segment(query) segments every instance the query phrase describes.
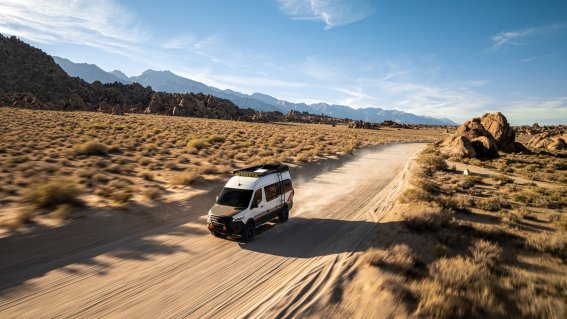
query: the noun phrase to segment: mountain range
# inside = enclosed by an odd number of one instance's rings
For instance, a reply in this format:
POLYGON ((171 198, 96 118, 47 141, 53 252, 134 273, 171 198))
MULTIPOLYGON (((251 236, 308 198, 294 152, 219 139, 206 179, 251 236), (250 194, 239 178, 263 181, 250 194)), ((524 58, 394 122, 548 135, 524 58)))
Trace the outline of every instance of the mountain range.
POLYGON ((397 110, 388 110, 376 107, 361 108, 355 109, 348 106, 323 103, 310 104, 302 103, 294 103, 278 99, 262 93, 254 93, 250 95, 230 90, 222 90, 175 74, 170 71, 147 70, 138 76, 129 77, 119 70, 108 72, 93 64, 81 63, 75 63, 67 59, 54 56, 53 58, 60 67, 71 76, 78 77, 90 83, 97 81, 104 83, 120 82, 125 84, 136 83, 146 86, 151 86, 154 90, 171 93, 200 93, 212 95, 229 100, 241 108, 251 108, 255 110, 264 112, 275 111, 286 113, 292 110, 314 114, 322 114, 338 118, 346 118, 378 123, 388 120, 406 124, 451 125, 457 125, 452 120, 445 118, 437 118, 426 116, 421 116, 397 110))

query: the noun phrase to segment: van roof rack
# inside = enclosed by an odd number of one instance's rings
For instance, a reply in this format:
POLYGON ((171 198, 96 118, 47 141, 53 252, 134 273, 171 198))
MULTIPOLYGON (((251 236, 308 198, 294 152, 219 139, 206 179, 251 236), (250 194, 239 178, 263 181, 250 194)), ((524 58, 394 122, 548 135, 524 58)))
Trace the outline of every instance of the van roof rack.
POLYGON ((289 170, 289 166, 282 164, 264 164, 262 165, 254 166, 237 170, 233 172, 235 176, 252 177, 260 177, 265 176, 279 172, 281 173, 289 170))

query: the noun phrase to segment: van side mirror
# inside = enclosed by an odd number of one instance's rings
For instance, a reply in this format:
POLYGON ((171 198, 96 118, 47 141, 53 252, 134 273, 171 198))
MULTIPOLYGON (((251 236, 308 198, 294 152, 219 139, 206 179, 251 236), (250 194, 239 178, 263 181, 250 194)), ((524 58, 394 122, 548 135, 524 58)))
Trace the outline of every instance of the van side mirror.
POLYGON ((215 202, 218 202, 219 198, 219 196, 216 196, 215 202))

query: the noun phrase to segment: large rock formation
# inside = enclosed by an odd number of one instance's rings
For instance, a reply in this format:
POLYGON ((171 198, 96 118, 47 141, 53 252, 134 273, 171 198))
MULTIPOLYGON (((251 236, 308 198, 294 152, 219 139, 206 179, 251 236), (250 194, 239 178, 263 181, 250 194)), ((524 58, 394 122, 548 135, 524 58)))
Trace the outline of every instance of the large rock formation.
POLYGON ((452 157, 467 158, 476 158, 477 154, 474 148, 469 139, 463 136, 459 135, 452 135, 445 139, 441 144, 442 153, 452 157))
MULTIPOLYGON (((494 137, 482 126, 480 118, 474 118, 471 120, 466 122, 457 128, 454 135, 463 137, 467 139, 475 150, 476 157, 481 158, 493 158, 498 157, 498 148, 494 137)), ((456 151, 450 151, 453 153, 456 151)), ((463 150, 458 151, 462 152, 463 150)))
POLYGON ((498 151, 511 152, 523 152, 528 154, 529 150, 519 143, 515 142, 515 133, 508 123, 506 117, 499 112, 492 114, 486 114, 481 118, 474 118, 458 127, 454 134, 445 139, 440 145, 442 154, 464 158, 479 158, 481 159, 498 157, 498 151))
POLYGON ((481 119, 481 125, 493 136, 497 146, 500 150, 507 151, 513 151, 515 147, 513 147, 515 140, 515 133, 514 129, 510 126, 505 116, 501 112, 491 113, 493 114, 488 113, 484 114, 481 119))

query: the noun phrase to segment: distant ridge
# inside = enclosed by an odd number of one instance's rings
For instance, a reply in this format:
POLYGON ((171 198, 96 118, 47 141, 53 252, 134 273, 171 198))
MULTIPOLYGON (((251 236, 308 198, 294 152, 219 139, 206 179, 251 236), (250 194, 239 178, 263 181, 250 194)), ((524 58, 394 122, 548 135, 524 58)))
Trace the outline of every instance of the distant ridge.
POLYGON ((55 60, 69 75, 79 77, 89 82, 99 81, 105 83, 110 83, 118 81, 124 83, 139 83, 145 86, 150 86, 157 91, 173 93, 200 93, 212 95, 229 100, 243 109, 249 108, 263 112, 278 111, 285 114, 292 110, 302 112, 307 112, 311 114, 322 114, 337 118, 346 118, 378 123, 385 121, 392 121, 405 124, 450 125, 457 125, 452 120, 445 118, 437 118, 426 116, 421 116, 397 110, 388 110, 376 107, 354 109, 348 106, 323 103, 310 104, 289 102, 284 100, 280 100, 268 95, 260 93, 254 93, 250 95, 230 90, 223 90, 177 75, 170 71, 145 70, 140 76, 127 77, 123 72, 117 70, 107 73, 94 64, 77 64, 65 59, 59 58, 55 60))
POLYGON ((159 114, 221 119, 244 120, 252 121, 259 114, 251 109, 241 109, 228 100, 209 95, 188 93, 184 94, 156 92, 149 86, 145 87, 138 83, 128 84, 121 83, 116 76, 106 72, 94 65, 73 63, 65 59, 57 58, 59 62, 69 70, 84 72, 87 69, 93 83, 89 83, 78 77, 71 77, 56 63, 53 57, 13 36, 9 38, 0 34, 0 105, 35 109, 73 111, 93 111, 117 114, 131 113, 159 114), (111 83, 100 83, 98 79, 104 80, 111 83))

